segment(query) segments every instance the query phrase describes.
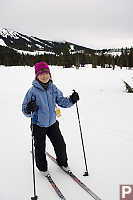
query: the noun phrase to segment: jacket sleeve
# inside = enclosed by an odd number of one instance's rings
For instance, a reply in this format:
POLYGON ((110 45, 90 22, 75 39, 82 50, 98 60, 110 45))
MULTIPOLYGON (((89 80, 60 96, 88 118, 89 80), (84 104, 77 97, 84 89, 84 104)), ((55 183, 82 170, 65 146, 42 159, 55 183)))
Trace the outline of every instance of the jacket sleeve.
POLYGON ((32 89, 33 88, 29 89, 24 98, 22 105, 22 110, 23 114, 27 117, 31 117, 31 114, 28 114, 26 108, 28 103, 31 101, 33 93, 32 95, 32 89))
POLYGON ((71 101, 70 97, 64 97, 62 92, 55 86, 56 90, 56 101, 57 105, 61 106, 59 107, 67 108, 71 107, 73 104, 71 101))

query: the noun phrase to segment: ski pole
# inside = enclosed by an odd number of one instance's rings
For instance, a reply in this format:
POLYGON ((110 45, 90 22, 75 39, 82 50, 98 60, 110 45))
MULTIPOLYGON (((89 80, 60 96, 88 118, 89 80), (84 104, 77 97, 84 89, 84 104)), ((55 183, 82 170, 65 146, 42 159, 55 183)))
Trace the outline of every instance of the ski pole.
MULTIPOLYGON (((76 101, 77 116, 78 116, 79 125, 81 138, 83 151, 85 164, 86 170, 86 172, 82 175, 84 176, 88 176, 89 175, 88 170, 86 157, 85 152, 84 144, 82 132, 80 120, 78 106, 76 101)), ((73 91, 75 91, 74 89, 73 91)))
POLYGON ((34 197, 31 197, 31 200, 37 200, 38 198, 38 196, 36 194, 36 187, 35 174, 35 167, 34 162, 35 158, 34 160, 35 157, 34 152, 34 142, 33 129, 33 125, 32 118, 33 114, 31 112, 31 125, 32 139, 32 162, 33 176, 33 185, 34 193, 34 197))

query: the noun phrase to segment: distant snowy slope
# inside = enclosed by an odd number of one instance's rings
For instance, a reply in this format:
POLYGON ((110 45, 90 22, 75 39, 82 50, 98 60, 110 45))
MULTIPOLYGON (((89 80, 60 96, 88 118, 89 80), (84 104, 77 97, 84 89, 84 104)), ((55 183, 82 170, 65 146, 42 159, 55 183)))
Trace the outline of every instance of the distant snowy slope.
MULTIPOLYGON (((19 33, 19 32, 4 28, 0 28, 0 39, 2 39, 8 47, 10 47, 19 50, 23 50, 31 52, 36 51, 44 51, 47 53, 52 52, 50 53, 54 53, 54 54, 58 52, 58 53, 62 52, 62 50, 64 47, 65 41, 54 41, 43 39, 38 38, 33 36, 29 36, 25 34, 19 33)), ((68 42, 69 45, 70 43, 71 51, 77 51, 84 50, 91 51, 91 52, 95 50, 81 46, 68 42)))
POLYGON ((1 38, 0 41, 0 46, 7 46, 3 40, 1 38))

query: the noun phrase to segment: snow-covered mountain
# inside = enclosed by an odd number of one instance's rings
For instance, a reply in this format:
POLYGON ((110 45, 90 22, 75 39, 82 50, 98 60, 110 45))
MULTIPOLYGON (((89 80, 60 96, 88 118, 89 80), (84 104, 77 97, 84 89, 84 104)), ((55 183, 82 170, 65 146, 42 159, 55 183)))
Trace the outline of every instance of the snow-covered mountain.
MULTIPOLYGON (((64 46, 65 41, 60 42, 47 40, 42 39, 32 36, 28 36, 24 34, 20 33, 16 31, 10 30, 11 29, 0 28, 0 44, 1 46, 5 46, 20 50, 33 51, 43 51, 56 53, 60 53, 62 50, 64 46)), ((80 51, 84 50, 89 51, 94 51, 94 50, 81 46, 71 43, 68 42, 71 48, 71 51, 80 51)))

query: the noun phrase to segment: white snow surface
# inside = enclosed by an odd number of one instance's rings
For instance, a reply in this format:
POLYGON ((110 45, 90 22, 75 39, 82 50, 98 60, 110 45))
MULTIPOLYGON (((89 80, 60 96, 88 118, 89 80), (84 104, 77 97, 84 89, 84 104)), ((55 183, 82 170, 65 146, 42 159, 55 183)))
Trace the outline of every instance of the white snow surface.
POLYGON ((115 56, 120 56, 121 54, 121 52, 110 52, 107 54, 117 57, 115 56))
MULTIPOLYGON (((39 50, 41 51, 37 51, 29 52, 31 51, 20 50, 14 49, 15 51, 21 54, 24 53, 22 54, 28 55, 26 54, 33 55, 37 55, 50 54, 54 54, 56 53, 44 51, 39 50)), ((37 45, 36 44, 36 46, 37 46, 37 45)))
MULTIPOLYGON (((79 93, 80 97, 78 104, 87 160, 90 177, 83 177, 83 173, 85 172, 85 168, 78 121, 77 117, 76 106, 66 109, 61 108, 62 115, 59 119, 60 124, 60 128, 65 139, 69 161, 69 165, 73 172, 92 190, 103 200, 119 200, 119 184, 133 184, 133 161, 132 157, 133 153, 133 95, 125 92, 122 80, 130 79, 133 75, 133 70, 117 69, 113 70, 109 69, 92 69, 89 65, 84 68, 77 70, 73 68, 69 69, 64 69, 61 67, 50 67, 53 79, 58 88, 63 91, 64 96, 69 96, 74 88, 79 93)), ((31 143, 30 118, 26 118, 21 111, 21 105, 24 97, 27 91, 31 86, 32 81, 34 78, 34 69, 31 67, 8 67, 0 66, 0 119, 1 123, 0 144, 0 200, 29 200, 33 194, 32 170, 31 143)), ((93 198, 81 188, 55 164, 48 159, 49 170, 57 185, 63 193, 67 200, 92 200, 93 198)), ((44 177, 42 177, 36 167, 36 180, 37 194, 40 200, 53 200, 59 199, 55 192, 44 177)), ((47 139, 47 151, 55 156, 51 143, 47 139)))

